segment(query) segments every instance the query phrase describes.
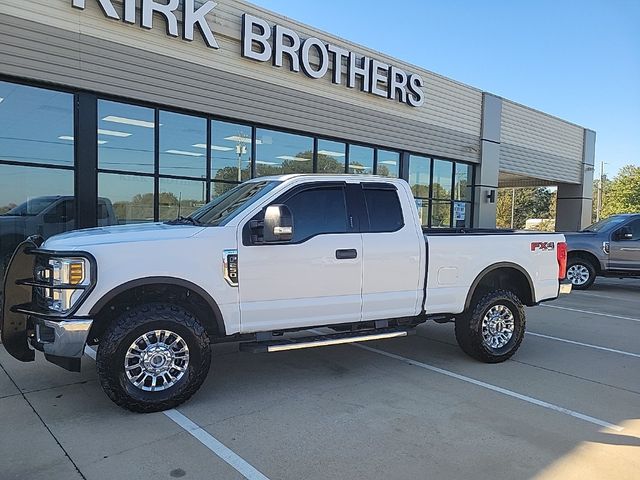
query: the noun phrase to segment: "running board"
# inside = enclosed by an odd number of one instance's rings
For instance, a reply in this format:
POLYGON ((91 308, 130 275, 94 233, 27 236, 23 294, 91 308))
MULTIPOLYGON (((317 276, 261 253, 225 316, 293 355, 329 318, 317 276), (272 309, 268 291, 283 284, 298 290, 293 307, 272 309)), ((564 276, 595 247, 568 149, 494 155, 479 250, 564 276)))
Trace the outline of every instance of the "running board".
POLYGON ((241 351, 253 353, 266 353, 311 348, 345 344, 368 341, 404 337, 415 332, 415 328, 395 328, 391 329, 377 330, 354 332, 338 333, 306 337, 292 338, 255 342, 241 343, 239 347, 241 351))

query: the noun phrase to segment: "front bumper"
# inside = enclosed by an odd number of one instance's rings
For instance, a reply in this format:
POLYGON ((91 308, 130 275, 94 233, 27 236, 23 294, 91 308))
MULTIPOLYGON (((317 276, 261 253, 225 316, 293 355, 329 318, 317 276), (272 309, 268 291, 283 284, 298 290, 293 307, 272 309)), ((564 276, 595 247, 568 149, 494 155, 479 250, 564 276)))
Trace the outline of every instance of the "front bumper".
POLYGON ((30 337, 30 344, 35 348, 49 355, 64 357, 79 358, 83 355, 88 335, 93 321, 89 319, 70 319, 58 321, 49 320, 35 317, 30 317, 34 327, 34 335, 30 337))
POLYGON ((0 320, 1 340, 7 352, 17 359, 24 362, 34 361, 35 353, 32 347, 43 352, 46 359, 68 370, 80 372, 80 359, 83 354, 87 339, 93 320, 88 318, 60 317, 43 310, 33 302, 33 288, 35 284, 32 280, 27 281, 33 274, 35 258, 34 252, 41 244, 41 239, 29 238, 17 248, 5 273, 4 286, 4 300, 0 320))

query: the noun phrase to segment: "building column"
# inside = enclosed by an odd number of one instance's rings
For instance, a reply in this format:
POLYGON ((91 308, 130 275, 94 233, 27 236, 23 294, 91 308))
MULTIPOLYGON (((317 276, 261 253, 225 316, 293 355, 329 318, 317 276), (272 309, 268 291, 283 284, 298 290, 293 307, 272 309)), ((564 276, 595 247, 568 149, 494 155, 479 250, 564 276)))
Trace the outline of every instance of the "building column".
POLYGON ((478 228, 496 228, 496 211, 500 153, 501 129, 502 99, 489 93, 483 93, 482 119, 481 130, 481 163, 476 167, 474 199, 474 226, 478 228))
POLYGON ((593 184, 595 153, 595 143, 596 135, 594 131, 585 129, 583 140, 582 183, 577 185, 562 183, 558 184, 557 197, 556 222, 556 231, 577 231, 589 226, 592 222, 593 184))

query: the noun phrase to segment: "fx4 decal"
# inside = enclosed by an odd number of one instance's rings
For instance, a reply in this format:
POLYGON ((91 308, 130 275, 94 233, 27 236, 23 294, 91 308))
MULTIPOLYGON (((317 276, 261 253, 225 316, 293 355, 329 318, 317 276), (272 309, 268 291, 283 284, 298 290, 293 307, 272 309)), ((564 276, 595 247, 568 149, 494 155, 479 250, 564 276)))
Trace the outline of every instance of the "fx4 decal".
POLYGON ((553 242, 532 242, 531 245, 531 251, 534 252, 539 250, 544 251, 551 251, 555 250, 555 243, 553 242))

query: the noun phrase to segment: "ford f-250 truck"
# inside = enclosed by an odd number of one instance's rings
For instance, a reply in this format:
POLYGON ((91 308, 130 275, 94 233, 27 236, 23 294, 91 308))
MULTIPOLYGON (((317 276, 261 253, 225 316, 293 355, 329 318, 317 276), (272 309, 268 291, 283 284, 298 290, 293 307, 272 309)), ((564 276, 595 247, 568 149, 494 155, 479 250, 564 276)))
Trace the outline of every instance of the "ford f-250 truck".
POLYGON ((133 411, 148 412, 172 408, 193 396, 206 377, 211 360, 210 343, 230 341, 240 342, 241 351, 270 352, 405 336, 424 321, 455 322, 455 336, 463 351, 482 362, 502 362, 516 353, 525 333, 524 306, 554 299, 565 289, 566 247, 563 234, 499 232, 494 230, 423 232, 410 187, 404 180, 367 176, 292 175, 247 181, 190 215, 170 222, 97 228, 58 235, 45 241, 31 237, 16 249, 5 278, 6 297, 3 309, 2 339, 7 352, 22 361, 34 360, 34 348, 43 351, 48 360, 76 372, 86 345, 97 345, 96 366, 103 389, 114 402, 133 411), (327 335, 299 333, 319 327, 332 327, 327 335))
POLYGON ((640 213, 636 214, 620 214, 611 216, 596 223, 579 232, 565 233, 568 250, 568 264, 567 277, 576 289, 587 289, 593 284, 597 276, 625 278, 640 277, 640 213))

